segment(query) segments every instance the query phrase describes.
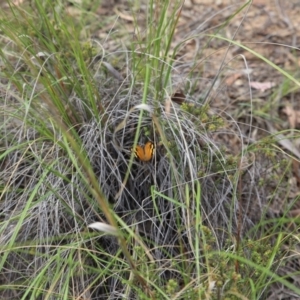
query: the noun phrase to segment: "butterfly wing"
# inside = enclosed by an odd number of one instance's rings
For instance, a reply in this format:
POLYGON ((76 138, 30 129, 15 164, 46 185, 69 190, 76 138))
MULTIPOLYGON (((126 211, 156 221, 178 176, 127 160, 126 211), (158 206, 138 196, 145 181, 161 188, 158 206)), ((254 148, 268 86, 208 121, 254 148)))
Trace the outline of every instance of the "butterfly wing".
POLYGON ((142 147, 138 145, 137 145, 134 151, 135 155, 138 159, 142 160, 142 159, 144 155, 144 151, 143 147, 142 147))
POLYGON ((148 161, 152 159, 154 150, 154 146, 152 142, 149 141, 145 144, 144 149, 144 161, 148 161))

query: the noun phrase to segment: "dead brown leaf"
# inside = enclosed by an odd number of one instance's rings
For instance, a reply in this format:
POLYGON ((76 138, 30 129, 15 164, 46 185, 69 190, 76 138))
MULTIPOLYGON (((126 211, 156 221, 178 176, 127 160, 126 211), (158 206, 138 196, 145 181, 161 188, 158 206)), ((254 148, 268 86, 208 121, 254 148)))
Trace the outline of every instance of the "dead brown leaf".
POLYGON ((176 103, 180 105, 185 101, 186 97, 184 93, 180 88, 179 90, 178 90, 171 96, 171 100, 176 103))
POLYGON ((263 92, 269 89, 270 89, 276 85, 274 82, 262 82, 252 81, 251 83, 250 81, 250 86, 253 88, 263 92))
POLYGON ((234 74, 233 74, 227 77, 225 81, 226 85, 230 86, 239 78, 244 74, 240 73, 236 73, 234 74))
POLYGON ((281 110, 281 111, 287 115, 290 126, 292 129, 296 128, 296 126, 300 124, 300 111, 296 110, 294 110, 291 106, 287 106, 281 110))

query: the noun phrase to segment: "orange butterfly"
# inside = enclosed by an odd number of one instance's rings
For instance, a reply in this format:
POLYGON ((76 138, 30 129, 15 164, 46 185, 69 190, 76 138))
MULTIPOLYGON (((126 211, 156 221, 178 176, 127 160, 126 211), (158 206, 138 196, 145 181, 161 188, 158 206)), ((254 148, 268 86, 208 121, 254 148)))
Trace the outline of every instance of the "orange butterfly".
POLYGON ((137 145, 134 151, 136 157, 140 160, 146 162, 151 160, 153 156, 154 152, 154 144, 150 141, 149 141, 143 146, 137 145))

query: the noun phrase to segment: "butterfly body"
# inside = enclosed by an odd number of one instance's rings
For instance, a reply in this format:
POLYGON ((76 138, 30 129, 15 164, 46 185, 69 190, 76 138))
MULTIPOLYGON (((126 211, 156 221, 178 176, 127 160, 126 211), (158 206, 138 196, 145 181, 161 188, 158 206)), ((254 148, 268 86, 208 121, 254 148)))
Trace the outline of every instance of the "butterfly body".
POLYGON ((140 160, 146 162, 151 160, 153 156, 154 152, 154 144, 150 141, 149 141, 143 146, 137 145, 135 149, 134 150, 135 156, 140 160))

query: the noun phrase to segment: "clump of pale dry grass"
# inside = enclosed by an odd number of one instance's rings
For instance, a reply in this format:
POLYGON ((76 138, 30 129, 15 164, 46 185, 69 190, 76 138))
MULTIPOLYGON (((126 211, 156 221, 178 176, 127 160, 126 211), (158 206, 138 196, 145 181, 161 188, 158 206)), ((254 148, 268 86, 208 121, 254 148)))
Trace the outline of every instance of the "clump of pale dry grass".
MULTIPOLYGON (((141 237, 155 263, 155 269, 160 273, 160 279, 180 278, 178 271, 171 266, 175 260, 195 260, 194 238, 195 234, 195 214, 200 211, 203 224, 207 225, 215 236, 215 247, 221 249, 231 234, 238 232, 238 222, 242 222, 243 231, 254 223, 246 212, 239 218, 240 204, 236 197, 236 188, 235 175, 238 171, 236 161, 231 170, 227 170, 226 153, 212 140, 212 134, 223 129, 209 130, 210 121, 202 122, 201 115, 193 112, 193 105, 199 106, 190 97, 188 100, 190 107, 186 109, 175 104, 167 111, 164 101, 156 102, 149 98, 146 104, 152 107, 163 133, 162 138, 151 114, 145 111, 141 121, 141 131, 137 141, 142 144, 151 139, 156 145, 156 151, 152 161, 147 163, 134 159, 128 178, 124 183, 125 175, 129 167, 129 161, 140 113, 140 110, 134 110, 129 113, 130 109, 141 102, 141 91, 127 88, 123 81, 124 89, 104 90, 103 86, 98 87, 105 96, 100 103, 104 111, 97 116, 88 118, 84 101, 73 95, 69 102, 81 117, 82 123, 77 126, 78 138, 81 142, 102 190, 118 217, 141 237), (115 128, 124 121, 124 127, 116 133, 115 128), (202 201, 195 201, 199 195, 202 201), (202 188, 197 191, 197 184, 202 188)), ((19 280, 27 281, 48 264, 50 256, 58 250, 62 243, 79 242, 74 236, 84 232, 88 224, 104 219, 101 209, 95 201, 84 180, 76 161, 65 143, 62 133, 52 127, 52 140, 44 136, 35 128, 34 122, 26 123, 26 107, 12 113, 8 102, 4 111, 7 125, 14 120, 13 115, 17 114, 22 122, 8 133, 6 125, 1 128, 2 134, 1 144, 5 152, 1 161, 1 181, 4 187, 0 204, 4 228, 1 233, 1 243, 8 246, 12 237, 17 244, 23 245, 30 241, 34 241, 35 251, 26 251, 26 255, 7 254, 2 281, 13 283, 19 280)), ((108 271, 92 290, 100 297, 107 297, 108 293, 114 298, 123 290, 122 283, 123 274, 113 276, 104 292, 101 280, 112 275, 108 271)), ((99 240, 91 240, 93 247, 102 247, 102 255, 115 255, 120 247, 114 238, 104 237, 99 240)), ((260 194, 253 182, 244 187, 246 196, 246 208, 254 194, 260 194)), ((96 275, 83 278, 86 285, 90 284, 96 275)), ((51 122, 44 125, 51 126, 51 122)))

